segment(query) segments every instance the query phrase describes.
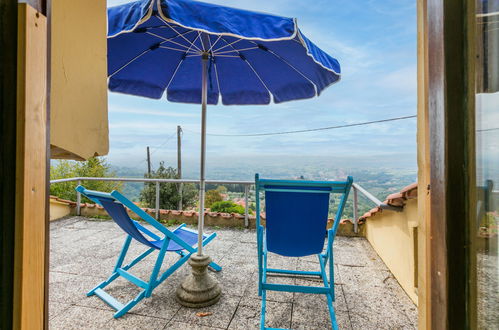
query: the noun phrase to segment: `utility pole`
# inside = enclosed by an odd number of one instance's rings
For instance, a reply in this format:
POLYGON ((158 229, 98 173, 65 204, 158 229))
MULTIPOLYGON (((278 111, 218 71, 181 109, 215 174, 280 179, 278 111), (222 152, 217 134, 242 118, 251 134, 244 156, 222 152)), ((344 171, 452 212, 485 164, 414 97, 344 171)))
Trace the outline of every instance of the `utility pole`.
MULTIPOLYGON (((182 130, 180 125, 178 125, 177 128, 177 171, 178 179, 182 179, 182 168, 181 149, 181 140, 182 130)), ((183 205, 182 197, 183 189, 183 185, 181 182, 179 185, 179 195, 180 197, 178 207, 179 210, 182 210, 182 203, 183 205)))
POLYGON ((148 173, 148 177, 150 177, 151 173, 151 167, 150 150, 148 145, 147 148, 147 157, 148 173))

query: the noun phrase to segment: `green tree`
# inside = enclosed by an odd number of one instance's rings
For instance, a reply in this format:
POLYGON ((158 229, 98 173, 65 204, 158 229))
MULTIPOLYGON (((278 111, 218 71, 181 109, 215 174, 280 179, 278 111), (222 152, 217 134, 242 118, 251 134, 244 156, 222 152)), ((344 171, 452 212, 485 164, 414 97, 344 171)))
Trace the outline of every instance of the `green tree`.
POLYGON ((222 186, 218 186, 216 189, 216 191, 217 191, 221 194, 227 194, 228 190, 227 187, 220 185, 222 186))
MULTIPOLYGON (((178 208, 178 204, 180 200, 178 185, 174 183, 160 183, 159 206, 162 209, 171 209, 175 210, 178 208)), ((144 187, 140 194, 140 200, 143 204, 143 206, 152 208, 155 207, 156 199, 156 183, 145 183, 144 187)), ((192 207, 196 205, 198 191, 194 184, 184 184, 183 186, 182 203, 184 208, 192 207)), ((152 171, 151 175, 145 174, 145 178, 176 179, 178 178, 176 169, 172 167, 165 167, 164 162, 160 162, 160 166, 156 171, 152 171)))
POLYGON ((210 207, 214 204, 212 203, 223 201, 223 197, 222 196, 218 190, 208 190, 205 195, 205 207, 208 208, 212 208, 210 207))
MULTIPOLYGON (((60 160, 50 168, 50 178, 51 180, 75 177, 115 177, 115 172, 110 169, 110 166, 104 157, 93 157, 86 161, 78 161, 60 160)), ((76 193, 75 188, 78 184, 75 182, 63 182, 50 185, 50 194, 67 200, 76 201, 76 193)), ((102 181, 85 181, 82 183, 87 189, 108 192, 114 190, 120 190, 122 186, 122 182, 102 181)), ((82 202, 91 202, 91 201, 82 196, 82 202)))
MULTIPOLYGON (((237 213, 243 215, 245 214, 245 209, 243 206, 233 203, 235 202, 229 201, 220 201, 212 204, 211 209, 212 212, 234 213, 237 213)), ((249 213, 252 214, 252 212, 249 213)))

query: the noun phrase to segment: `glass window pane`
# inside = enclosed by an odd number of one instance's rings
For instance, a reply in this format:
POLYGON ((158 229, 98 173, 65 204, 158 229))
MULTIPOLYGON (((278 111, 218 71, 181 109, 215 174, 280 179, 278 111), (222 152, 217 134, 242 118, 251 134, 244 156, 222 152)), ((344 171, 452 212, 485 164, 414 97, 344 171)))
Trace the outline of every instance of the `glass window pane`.
POLYGON ((476 70, 477 74, 476 115, 476 156, 477 208, 477 236, 476 240, 477 252, 477 301, 478 329, 499 329, 499 299, 498 236, 499 210, 499 0, 477 0, 477 57, 476 70))

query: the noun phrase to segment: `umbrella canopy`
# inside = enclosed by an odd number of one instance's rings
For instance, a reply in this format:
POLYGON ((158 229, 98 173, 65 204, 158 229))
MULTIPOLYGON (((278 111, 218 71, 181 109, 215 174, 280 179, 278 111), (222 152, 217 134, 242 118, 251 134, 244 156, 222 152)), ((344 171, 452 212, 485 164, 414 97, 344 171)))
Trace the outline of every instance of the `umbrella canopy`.
POLYGON ((223 105, 240 105, 277 103, 317 96, 327 87, 340 80, 340 66, 338 61, 321 50, 301 33, 294 19, 220 6, 189 0, 151 0, 133 2, 108 9, 108 86, 111 91, 158 99, 166 93, 168 101, 202 104, 202 114, 199 237, 199 254, 202 253, 201 241, 203 225, 206 104, 217 104, 220 100, 223 105))
POLYGON ((166 92, 167 99, 172 102, 201 103, 201 72, 200 57, 205 50, 210 56, 208 67, 208 104, 217 104, 221 98, 223 105, 262 104, 277 103, 317 96, 328 86, 340 79, 340 66, 338 61, 321 50, 301 33, 294 19, 230 8, 189 0, 161 0, 157 1, 138 1, 108 9, 108 63, 109 89, 113 91, 158 99, 166 92))

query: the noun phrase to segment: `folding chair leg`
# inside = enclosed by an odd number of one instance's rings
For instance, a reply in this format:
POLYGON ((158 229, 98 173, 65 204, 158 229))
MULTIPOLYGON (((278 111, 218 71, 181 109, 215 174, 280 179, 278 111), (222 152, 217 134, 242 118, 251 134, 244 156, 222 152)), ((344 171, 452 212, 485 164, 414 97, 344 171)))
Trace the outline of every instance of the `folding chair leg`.
POLYGON ((146 297, 150 297, 152 293, 152 290, 155 288, 157 280, 158 274, 163 263, 165 255, 167 251, 168 243, 169 245, 169 240, 168 240, 166 241, 165 241, 162 247, 159 252, 155 265, 151 274, 149 282, 148 287, 146 290, 145 295, 146 297))
POLYGON ((319 255, 319 262, 321 269, 321 275, 323 282, 326 287, 329 285, 330 289, 330 293, 332 301, 335 301, 335 297, 334 278, 334 270, 332 261, 331 259, 329 268, 330 272, 330 276, 328 280, 325 268, 327 260, 323 255, 319 255))
POLYGON ((261 311, 260 330, 264 330, 265 328, 265 322, 266 304, 266 290, 262 290, 262 298, 261 311))
POLYGON ((123 246, 114 268, 115 273, 116 271, 116 270, 122 266, 124 259, 128 251, 132 238, 130 235, 127 235, 127 238, 126 238, 123 246))
MULTIPOLYGON (((222 267, 216 263, 212 261, 208 266, 209 269, 216 272, 220 272, 222 269, 222 267)), ((174 251, 182 257, 183 257, 188 254, 187 253, 183 251, 174 251)), ((213 238, 215 236, 211 237, 207 240, 203 241, 203 246, 204 246, 210 242, 213 238)), ((197 251, 197 249, 194 249, 194 250, 189 253, 193 253, 197 251)))
POLYGON ((103 289, 117 278, 119 277, 119 274, 116 272, 114 272, 108 279, 102 282, 95 287, 87 293, 88 298, 89 297, 95 294, 95 291, 99 289, 103 289))
MULTIPOLYGON (((222 267, 212 261, 208 266, 213 270, 216 272, 218 272, 222 270, 222 267)), ((202 245, 205 246, 210 242, 216 237, 216 233, 212 233, 209 237, 204 239, 202 245)), ((197 253, 197 247, 195 250, 196 250, 197 253)), ((194 253, 194 252, 195 251, 191 252, 194 253)))
MULTIPOLYGON (((117 274, 117 269, 122 267, 123 262, 125 257, 128 251, 132 238, 130 235, 127 235, 121 251, 114 268, 114 270, 110 277, 106 280, 102 282, 87 293, 87 296, 91 296, 94 295, 96 290, 99 289, 103 289, 121 275, 117 274)), ((133 263, 143 258, 143 256, 140 256, 140 257, 133 261, 133 263)), ((131 264, 123 268, 125 269, 125 270, 131 267, 133 264, 131 264)))
POLYGON ((333 303, 335 299, 334 284, 334 274, 333 263, 330 259, 330 278, 328 279, 326 274, 325 265, 327 261, 327 257, 323 255, 319 255, 319 261, 321 269, 322 278, 325 288, 329 285, 330 289, 330 293, 326 293, 328 307, 331 321, 332 329, 334 330, 338 330, 338 326, 335 314, 333 303))
MULTIPOLYGON (((115 310, 114 318, 119 318, 125 314, 144 298, 150 297, 154 289, 187 261, 190 257, 197 249, 191 249, 188 251, 176 251, 181 257, 176 263, 171 266, 160 276, 158 276, 166 254, 168 251, 168 246, 169 240, 165 242, 159 252, 153 269, 150 276, 149 282, 144 281, 127 272, 131 268, 157 249, 151 248, 142 253, 128 264, 123 266, 124 261, 133 237, 128 234, 114 268, 113 272, 109 278, 98 285, 87 293, 87 296, 96 295, 115 310), (107 293, 104 288, 121 276, 143 289, 135 298, 123 304, 107 293)), ((223 268, 214 262, 210 262, 209 266, 216 271, 219 271, 223 268)), ((206 245, 217 235, 213 234, 202 243, 206 245)))
POLYGON ((326 294, 327 298, 328 308, 329 310, 332 327, 333 330, 339 330, 336 318, 333 304, 333 300, 330 294, 326 294))
POLYGON ((212 262, 207 266, 210 268, 214 271, 216 272, 220 272, 222 269, 223 268, 214 262, 212 262))
MULTIPOLYGON (((222 269, 222 267, 216 263, 212 261, 208 266, 208 269, 215 272, 220 272, 222 269)), ((182 257, 186 255, 186 253, 181 251, 176 253, 178 254, 182 257)))
POLYGON ((125 314, 139 302, 145 297, 146 291, 147 290, 143 290, 135 298, 129 302, 122 308, 119 310, 114 314, 114 318, 118 318, 124 315, 125 314))

